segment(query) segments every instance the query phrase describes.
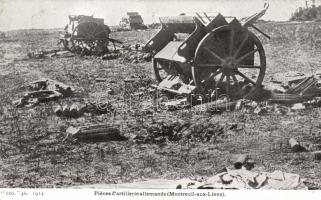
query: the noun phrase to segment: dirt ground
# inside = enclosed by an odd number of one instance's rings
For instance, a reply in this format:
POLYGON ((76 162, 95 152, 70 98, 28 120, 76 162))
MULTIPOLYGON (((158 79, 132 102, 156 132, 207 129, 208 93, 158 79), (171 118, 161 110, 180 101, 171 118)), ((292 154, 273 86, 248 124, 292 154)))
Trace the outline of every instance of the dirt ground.
MULTIPOLYGON (((225 112, 219 115, 211 115, 190 110, 170 111, 155 111, 144 113, 140 103, 130 107, 122 103, 129 86, 124 83, 124 79, 133 76, 140 78, 137 85, 129 90, 135 92, 143 90, 155 83, 151 62, 123 62, 122 57, 112 60, 105 60, 95 57, 85 57, 26 59, 27 53, 39 49, 57 48, 58 30, 21 30, 5 32, 6 37, 0 38, 0 165, 0 187, 66 187, 85 184, 104 183, 120 183, 151 178, 160 178, 173 179, 214 175, 219 170, 230 165, 233 154, 248 153, 257 164, 253 170, 271 172, 275 170, 297 173, 309 183, 321 184, 321 168, 320 161, 314 160, 309 152, 293 153, 288 144, 289 138, 294 137, 301 142, 321 144, 321 112, 319 108, 301 110, 291 115, 271 114, 262 115, 233 111, 225 112), (213 140, 205 141, 193 140, 138 143, 131 139, 136 135, 143 135, 146 129, 159 120, 167 121, 206 122, 218 124, 223 128, 223 132, 213 140), (11 102, 20 97, 27 91, 25 84, 40 78, 50 78, 72 86, 76 89, 76 94, 70 97, 29 108, 15 108, 11 102), (106 123, 120 123, 121 133, 130 139, 126 141, 94 142, 80 142, 66 139, 66 128, 71 125, 75 126, 85 124, 106 123), (88 115, 75 119, 56 117, 52 108, 58 104, 83 103, 89 101, 94 101, 106 94, 107 88, 113 88, 115 95, 106 97, 117 107, 117 115, 106 114, 97 116, 88 115), (96 82, 95 78, 107 78, 106 82, 96 82), (232 125, 237 128, 229 129, 232 125)), ((274 73, 293 70, 309 73, 318 70, 321 65, 321 46, 315 38, 320 24, 310 23, 268 23, 257 25, 273 38, 268 40, 260 35, 267 55, 267 69, 264 83, 268 83, 274 73)), ((123 41, 128 44, 146 43, 157 30, 113 32, 112 37, 123 41)))

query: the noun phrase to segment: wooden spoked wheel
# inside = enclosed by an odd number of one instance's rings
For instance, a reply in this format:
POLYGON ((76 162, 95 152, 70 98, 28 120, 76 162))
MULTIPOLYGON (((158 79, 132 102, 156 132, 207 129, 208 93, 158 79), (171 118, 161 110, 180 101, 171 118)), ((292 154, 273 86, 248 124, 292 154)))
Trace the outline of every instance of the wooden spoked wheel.
POLYGON ((250 84, 256 87, 260 86, 262 84, 266 68, 266 59, 264 50, 262 45, 258 38, 253 33, 246 29, 239 26, 224 25, 215 29, 204 37, 199 44, 196 50, 192 70, 192 74, 194 82, 197 87, 207 87, 213 89, 219 88, 231 97, 241 95, 243 86, 250 84))
POLYGON ((109 37, 110 30, 105 26, 97 23, 95 22, 85 22, 78 25, 77 25, 73 31, 72 35, 70 40, 72 45, 72 50, 77 52, 78 53, 93 54, 97 55, 105 52, 108 51, 108 47, 109 37))

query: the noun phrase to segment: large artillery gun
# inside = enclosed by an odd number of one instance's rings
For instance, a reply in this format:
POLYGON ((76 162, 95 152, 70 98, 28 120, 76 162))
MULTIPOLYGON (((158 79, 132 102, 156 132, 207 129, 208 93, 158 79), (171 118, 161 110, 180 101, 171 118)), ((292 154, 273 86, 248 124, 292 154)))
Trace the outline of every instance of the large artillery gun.
POLYGON ((266 69, 266 58, 262 43, 258 38, 250 29, 254 29, 264 36, 269 38, 269 36, 263 32, 254 25, 257 20, 263 16, 268 8, 268 4, 265 4, 263 9, 259 12, 251 16, 239 20, 234 17, 224 17, 221 13, 211 17, 208 13, 198 13, 194 16, 190 16, 182 15, 174 17, 161 17, 160 20, 162 26, 158 33, 149 40, 145 46, 145 50, 153 54, 153 65, 155 76, 159 83, 156 88, 165 91, 177 94, 206 93, 209 91, 219 91, 234 99, 243 97, 249 92, 248 88, 255 89, 261 87, 266 69), (182 40, 179 38, 185 35, 182 40))
POLYGON ((109 47, 111 42, 115 50, 116 48, 115 43, 122 44, 122 42, 118 40, 110 38, 109 36, 111 32, 110 28, 104 24, 104 19, 100 18, 94 18, 93 16, 79 15, 69 15, 69 22, 64 29, 65 33, 61 35, 59 43, 62 43, 65 49, 82 55, 101 55, 111 52, 109 47))

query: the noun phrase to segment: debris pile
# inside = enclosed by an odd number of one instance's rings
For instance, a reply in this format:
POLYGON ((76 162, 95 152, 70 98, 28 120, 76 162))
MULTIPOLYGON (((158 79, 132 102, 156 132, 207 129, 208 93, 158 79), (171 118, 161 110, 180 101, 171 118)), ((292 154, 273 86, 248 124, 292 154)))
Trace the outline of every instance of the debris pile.
POLYGON ((13 101, 13 104, 18 107, 28 106, 26 107, 28 107, 36 105, 40 103, 56 100, 60 98, 71 96, 74 92, 75 91, 73 87, 66 85, 63 83, 49 79, 40 79, 29 84, 28 87, 31 91, 31 92, 26 93, 23 97, 17 100, 13 101))
POLYGON ((65 50, 56 49, 52 49, 54 50, 37 50, 32 52, 28 52, 27 55, 30 59, 37 59, 50 58, 54 57, 61 58, 71 57, 75 56, 70 52, 65 50))
POLYGON ((141 130, 140 135, 134 136, 134 141, 138 143, 162 143, 168 141, 173 141, 196 142, 214 142, 218 140, 220 136, 224 135, 224 126, 217 123, 207 122, 207 121, 192 123, 193 122, 179 121, 170 122, 163 120, 162 121, 156 122, 147 128, 141 130))
POLYGON ((183 185, 178 185, 177 189, 178 188, 187 189, 260 189, 289 190, 308 189, 302 180, 299 175, 280 171, 275 171, 271 173, 267 172, 258 172, 250 171, 245 169, 233 170, 225 169, 224 171, 212 177, 209 177, 206 181, 201 181, 203 180, 191 182, 183 185))
POLYGON ((319 72, 317 72, 313 75, 306 75, 302 73, 296 72, 288 72, 284 73, 276 74, 273 79, 271 83, 278 84, 278 89, 273 86, 272 95, 270 101, 274 103, 278 103, 291 104, 305 102, 310 100, 316 97, 321 97, 321 77, 319 72))
POLYGON ((290 138, 289 141, 289 145, 292 151, 292 152, 296 153, 305 152, 309 152, 313 159, 317 160, 321 160, 321 145, 317 143, 301 142, 298 141, 294 138, 290 138))
MULTIPOLYGON (((199 99, 195 98, 191 100, 186 97, 182 99, 173 99, 162 104, 168 108, 167 110, 178 110, 188 108, 191 106, 194 111, 204 111, 211 114, 218 114, 224 111, 236 110, 244 113, 267 114, 271 113, 284 115, 308 108, 317 107, 321 107, 321 73, 316 73, 313 75, 305 75, 298 73, 300 74, 290 78, 285 76, 285 80, 279 81, 273 80, 273 82, 266 87, 251 93, 242 99, 234 100, 227 99, 227 97, 204 103, 204 99, 199 99)), ((156 87, 162 89, 161 84, 156 87)), ((278 78, 282 78, 279 74, 278 78)), ((168 88, 166 91, 170 91, 168 88)))
POLYGON ((144 51, 143 49, 143 45, 141 44, 137 44, 128 46, 123 45, 123 49, 121 50, 122 58, 120 62, 123 63, 135 63, 144 62, 148 62, 152 60, 152 54, 144 51))

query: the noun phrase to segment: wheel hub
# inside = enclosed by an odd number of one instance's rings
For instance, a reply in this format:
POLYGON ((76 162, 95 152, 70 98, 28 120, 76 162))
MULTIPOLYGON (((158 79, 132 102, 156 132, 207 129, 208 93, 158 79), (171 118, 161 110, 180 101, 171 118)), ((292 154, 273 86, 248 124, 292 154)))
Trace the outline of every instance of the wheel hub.
POLYGON ((233 58, 228 58, 224 61, 226 62, 223 62, 222 67, 222 72, 227 75, 235 74, 234 73, 234 72, 237 68, 237 61, 233 58))

